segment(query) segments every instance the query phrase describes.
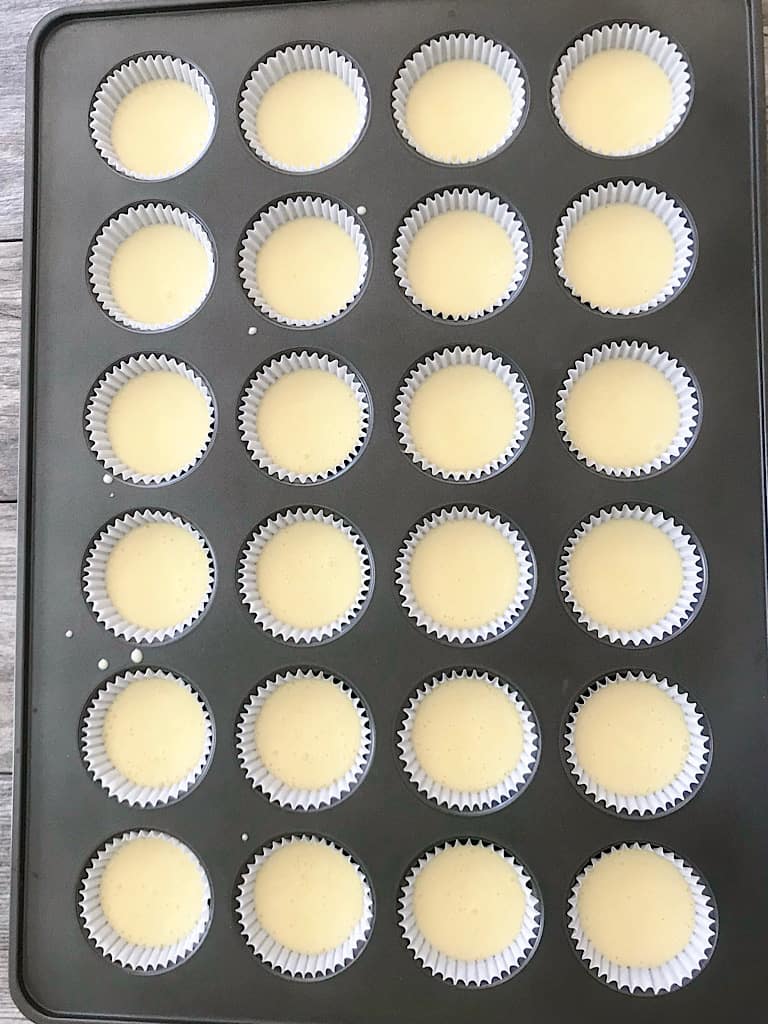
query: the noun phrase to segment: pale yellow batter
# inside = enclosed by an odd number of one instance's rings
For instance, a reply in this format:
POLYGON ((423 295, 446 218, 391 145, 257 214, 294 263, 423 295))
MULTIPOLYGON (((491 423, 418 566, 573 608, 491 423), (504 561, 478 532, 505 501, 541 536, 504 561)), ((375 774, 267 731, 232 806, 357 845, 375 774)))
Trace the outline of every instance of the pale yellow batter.
POLYGON ((681 559, 671 539, 651 523, 629 519, 612 519, 597 525, 577 542, 571 557, 569 574, 571 590, 576 601, 592 621, 609 629, 631 631, 651 627, 664 618, 673 608, 681 593, 683 578, 681 559))
POLYGON ((609 791, 625 796, 647 795, 662 789, 674 781, 684 766, 689 752, 690 740, 683 711, 673 699, 649 681, 620 680, 595 691, 580 709, 574 722, 573 735, 576 757, 580 766, 593 781, 609 791))
POLYGON ((360 273, 360 261, 354 241, 341 226, 322 217, 306 216, 283 224, 270 234, 258 252, 256 259, 256 278, 263 300, 270 308, 283 317, 298 320, 320 320, 337 314, 353 299, 358 289, 360 273))
POLYGON ((472 519, 463 519, 442 523, 430 529, 415 546, 410 566, 410 583, 417 605, 438 624, 451 629, 478 628, 488 625, 511 605, 516 594, 520 572, 516 552, 507 539, 491 525, 472 519))
POLYGON ((170 79, 163 79, 142 83, 121 99, 114 116, 111 131, 112 146, 119 161, 129 172, 146 177, 161 177, 173 174, 194 161, 207 145, 210 131, 209 111, 203 98, 188 83, 170 79))
POLYGON ((601 954, 615 964, 626 967, 647 968, 658 967, 680 954, 691 939, 694 925, 694 903, 688 882, 677 867, 659 854, 643 849, 614 850, 601 858, 585 877, 579 889, 577 905, 581 925, 587 937, 601 954))
POLYGON ((329 471, 342 464, 353 452, 360 438, 361 428, 360 405, 351 387, 333 373, 320 369, 299 369, 286 374, 269 386, 259 403, 256 419, 256 429, 260 442, 272 463, 285 470, 300 474, 315 474, 329 471))
POLYGON ((266 542, 256 565, 257 588, 264 605, 280 622, 297 629, 311 629, 327 626, 349 611, 358 597, 363 580, 360 555, 353 542, 339 529, 328 523, 315 521, 292 523, 281 529, 266 542))
POLYGON ((508 387, 491 371, 481 366, 455 365, 441 368, 426 378, 413 394, 408 417, 408 427, 413 445, 420 456, 441 470, 466 472, 480 469, 502 456, 515 435, 518 419, 516 403, 508 387))
POLYGON ((580 299, 595 306, 610 309, 630 308, 652 300, 667 284, 673 274, 675 247, 670 231, 655 214, 639 206, 626 203, 613 203, 590 211, 569 231, 564 248, 564 270, 571 288, 580 299))
POLYGON ((272 938, 286 948, 302 954, 316 955, 333 950, 347 940, 361 920, 364 908, 363 885, 358 872, 341 852, 326 845, 305 840, 295 842, 273 851, 257 871, 253 887, 253 906, 260 924, 272 938))
POLYGON ((138 837, 119 846, 109 859, 102 877, 100 891, 101 906, 110 925, 122 938, 135 945, 144 947, 167 946, 180 941, 193 930, 205 909, 205 893, 200 871, 190 856, 169 840, 158 837, 138 837))
POLYGON ((410 734, 419 764, 429 778, 440 784, 459 791, 478 792, 499 784, 518 766, 523 748, 523 731, 519 712, 504 691, 480 678, 462 677, 444 681, 419 701, 410 734))
POLYGON ((150 630, 168 629, 178 625, 198 610, 208 590, 210 574, 209 559, 201 543, 185 529, 172 523, 150 522, 135 527, 120 538, 108 556, 106 568, 106 588, 109 599, 123 618, 134 626, 150 630))
POLYGON ((560 97, 561 116, 567 132, 584 147, 608 155, 621 155, 650 143, 663 132, 672 108, 672 88, 668 76, 653 59, 641 52, 624 49, 609 49, 594 54, 576 67, 568 77, 560 97))
POLYGON ((162 676, 136 678, 114 698, 103 722, 103 740, 109 761, 123 777, 140 786, 165 787, 180 783, 199 766, 203 755, 206 731, 205 716, 201 705, 194 695, 176 680, 162 676))
POLYGON ((649 463, 666 452, 677 434, 680 423, 680 409, 674 387, 660 370, 637 360, 620 358, 604 360, 594 365, 574 382, 564 408, 565 426, 572 442, 582 456, 609 467, 627 469, 649 463))
POLYGON ((362 735, 360 718, 349 695, 329 678, 294 678, 284 681, 267 698, 256 720, 254 734, 256 748, 267 770, 281 782, 298 789, 319 790, 342 778, 354 765, 360 748, 362 735))
POLYGON ((486 65, 470 59, 457 59, 438 64, 426 72, 412 87, 406 100, 405 115, 407 129, 416 146, 429 157, 447 163, 470 162, 480 158, 500 145, 509 131, 513 110, 512 98, 508 87, 498 73, 486 65))
POLYGON ((124 383, 111 401, 106 422, 107 435, 115 456, 133 471, 140 474, 161 475, 177 472, 194 461, 205 448, 211 425, 210 413, 206 402, 198 387, 187 378, 171 371, 158 370, 141 373, 124 383))
POLYGON ((194 311, 203 300, 208 286, 209 263, 205 248, 189 231, 175 224, 157 224, 140 228, 119 245, 112 260, 109 277, 112 293, 117 306, 124 315, 146 326, 155 327, 182 319, 194 311))
POLYGON ((319 69, 307 69, 287 74, 268 89, 260 103, 256 116, 256 131, 262 147, 270 159, 292 170, 310 170, 330 164, 347 151, 354 141, 359 121, 358 103, 351 88, 332 72, 319 69))
POLYGON ((477 211, 455 210, 440 214, 429 220, 415 235, 408 250, 406 272, 410 287, 417 301, 436 314, 454 316, 477 314, 503 300, 512 282, 516 262, 512 243, 505 230, 490 217, 477 211))
POLYGON ((414 884, 414 913, 419 930, 433 947, 446 956, 466 961, 491 957, 504 951, 520 935, 525 907, 525 895, 515 869, 497 852, 489 848, 467 844, 448 848, 435 855, 418 874, 414 884))

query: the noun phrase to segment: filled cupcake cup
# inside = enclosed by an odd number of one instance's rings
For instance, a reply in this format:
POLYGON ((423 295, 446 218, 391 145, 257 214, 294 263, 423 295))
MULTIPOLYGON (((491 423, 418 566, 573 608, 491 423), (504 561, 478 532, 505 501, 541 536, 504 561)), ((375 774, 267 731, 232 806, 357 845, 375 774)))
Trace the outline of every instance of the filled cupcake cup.
POLYGON ((258 310, 270 319, 286 326, 305 328, 321 326, 338 318, 352 305, 362 290, 367 278, 370 260, 368 244, 365 233, 359 221, 351 211, 331 199, 318 196, 296 196, 280 200, 261 213, 246 231, 241 244, 239 259, 240 277, 247 296, 258 310), (286 316, 270 305, 263 295, 258 281, 257 262, 260 250, 270 236, 279 228, 302 218, 321 218, 340 227, 353 242, 358 258, 358 274, 353 290, 346 301, 329 314, 307 319, 299 319, 286 316))
POLYGON ((526 229, 520 215, 504 200, 486 191, 464 187, 458 187, 431 195, 412 208, 399 227, 393 252, 395 277, 406 295, 418 309, 437 319, 448 322, 465 322, 487 316, 503 306, 520 291, 528 272, 530 257, 530 243, 526 229), (514 259, 513 273, 503 293, 493 302, 467 313, 445 314, 422 302, 414 292, 408 276, 408 259, 410 248, 419 231, 431 220, 443 214, 457 211, 475 212, 489 217, 505 232, 512 248, 514 259))
POLYGON ((456 346, 436 352, 424 358, 409 372, 399 389, 395 404, 395 421, 401 446, 417 466, 442 479, 459 482, 470 482, 491 476, 510 465, 522 452, 531 434, 533 425, 533 404, 529 387, 520 370, 512 366, 508 360, 480 348, 456 346), (421 453, 412 436, 409 424, 410 412, 414 396, 421 385, 435 373, 450 366, 472 366, 484 368, 497 377, 507 388, 514 401, 516 412, 515 429, 505 448, 497 457, 481 466, 466 470, 448 470, 441 468, 421 453))
POLYGON ((442 672, 421 684, 405 705, 402 715, 402 723, 398 731, 398 745, 400 760, 407 777, 427 799, 450 811, 469 814, 485 813, 497 810, 519 796, 531 781, 537 768, 540 749, 538 726, 532 711, 520 694, 507 683, 496 676, 473 669, 442 672), (479 681, 493 687, 506 697, 518 715, 523 737, 521 754, 516 765, 498 784, 479 790, 460 790, 446 785, 432 778, 421 765, 413 740, 413 729, 420 705, 424 698, 445 683, 458 679, 470 679, 479 681))
POLYGON ((577 876, 568 899, 567 922, 571 940, 582 961, 591 973, 612 987, 629 993, 658 995, 676 990, 693 980, 706 965, 713 952, 717 936, 717 913, 714 897, 705 882, 692 867, 674 853, 657 845, 636 842, 618 844, 597 854, 577 876), (657 967, 630 967, 615 963, 599 951, 584 932, 578 909, 579 891, 584 880, 602 858, 615 852, 625 850, 643 850, 659 855, 676 867, 688 884, 694 907, 694 924, 692 934, 686 946, 679 954, 657 967))
POLYGON ((109 632, 127 641, 150 644, 157 643, 176 638, 192 626, 204 612, 213 594, 215 576, 214 563, 210 547, 202 534, 186 520, 172 513, 153 509, 145 509, 131 512, 113 520, 102 529, 89 548, 84 561, 82 583, 85 600, 95 617, 109 632), (106 583, 106 572, 109 556, 119 541, 134 529, 150 523, 166 523, 183 529, 198 541, 207 558, 209 569, 208 585, 205 594, 193 612, 174 625, 158 629, 145 628, 129 621, 121 615, 108 594, 106 583))
POLYGON ((184 60, 167 55, 156 54, 137 57, 122 64, 111 72, 101 83, 95 95, 90 114, 90 131, 95 147, 103 159, 115 170, 129 177, 146 181, 157 181, 175 177, 183 173, 197 162, 209 146, 216 127, 216 104, 212 90, 199 70, 184 60), (198 152, 186 162, 164 174, 143 174, 124 165, 115 150, 112 139, 112 128, 115 115, 120 103, 137 87, 153 81, 176 81, 190 86, 204 102, 207 115, 207 135, 198 152))
POLYGON ((242 133, 250 148, 258 157, 271 166, 288 173, 308 173, 320 171, 342 160, 357 143, 366 128, 370 103, 364 77, 350 58, 328 47, 315 44, 299 44, 280 49, 257 65, 250 74, 240 95, 239 116, 242 133), (273 156, 264 145, 258 130, 258 114, 261 103, 269 89, 286 76, 299 71, 323 71, 336 76, 351 92, 356 103, 357 115, 352 136, 346 145, 326 161, 306 166, 298 166, 286 163, 273 156))
POLYGON ((336 843, 317 835, 299 834, 279 839, 264 847, 248 864, 238 885, 236 896, 236 913, 242 933, 248 946, 259 960, 274 971, 288 977, 306 980, 322 980, 336 974, 347 966, 361 953, 367 942, 373 926, 374 910, 373 892, 365 873, 348 852, 336 843), (362 914, 355 927, 343 942, 333 948, 317 954, 300 953, 285 946, 267 932, 257 917, 252 896, 254 882, 259 869, 275 852, 295 843, 303 842, 322 845, 343 855, 356 872, 361 884, 363 899, 362 914))
POLYGON ((625 505, 601 509, 582 522, 566 541, 560 557, 559 574, 562 595, 568 609, 579 624, 589 632, 611 643, 635 647, 657 643, 675 636, 690 623, 697 612, 704 596, 706 570, 703 554, 697 541, 674 519, 648 506, 625 505), (570 579, 570 565, 574 550, 581 539, 599 525, 609 521, 622 519, 644 522, 660 530, 672 543, 680 558, 682 570, 682 587, 673 607, 655 623, 650 626, 634 629, 615 629, 592 619, 573 594, 570 579))
POLYGON ((406 945, 416 961, 432 974, 451 984, 470 987, 483 987, 508 980, 520 971, 530 960, 536 950, 543 926, 543 908, 538 888, 527 870, 511 853, 494 843, 466 838, 445 842, 427 851, 409 869, 401 888, 398 904, 399 923, 406 945), (519 933, 514 941, 496 955, 481 959, 464 960, 448 956, 436 948, 420 930, 414 907, 415 886, 420 873, 439 853, 462 846, 480 846, 499 854, 514 871, 522 889, 525 901, 522 923, 519 933))
POLYGON ((273 359, 256 371, 246 386, 239 407, 239 424, 241 436, 254 462, 269 474, 289 483, 310 484, 328 480, 347 469, 361 453, 370 432, 371 410, 368 395, 359 376, 338 359, 321 352, 303 350, 286 353, 273 359), (346 384, 354 396, 359 408, 360 430, 356 443, 343 460, 327 470, 309 473, 293 471, 276 463, 265 448, 259 436, 258 425, 259 407, 269 388, 287 375, 302 370, 317 370, 331 374, 346 384))
POLYGON ((215 407, 211 390, 197 372, 184 362, 162 354, 144 353, 121 360, 100 377, 88 398, 85 416, 85 427, 89 443, 95 456, 108 472, 130 483, 147 486, 161 485, 180 478, 188 473, 201 461, 211 444, 216 422, 215 407), (113 448, 108 433, 107 424, 112 401, 124 385, 143 374, 153 372, 164 372, 176 374, 192 383, 205 402, 209 419, 208 432, 204 443, 192 459, 176 470, 154 474, 138 472, 118 457, 113 448))
POLYGON ((128 832, 111 839, 94 853, 80 882, 78 902, 81 921, 88 939, 105 958, 125 968, 138 973, 150 973, 175 967, 193 954, 205 937, 211 917, 212 893, 207 874, 198 858, 184 843, 164 832, 143 829, 128 832), (102 907, 100 892, 103 875, 111 856, 124 844, 143 838, 161 839, 174 845, 188 857, 199 873, 203 895, 203 905, 200 915, 191 931, 178 942, 161 946, 141 946, 130 942, 118 933, 109 922, 102 907))
POLYGON ((648 312, 668 302, 682 290, 691 274, 695 256, 695 236, 689 216, 676 201, 654 187, 641 182, 617 181, 594 186, 570 204, 558 222, 555 235, 554 262, 559 276, 568 290, 580 301, 591 308, 607 314, 625 316, 648 312), (669 232, 674 246, 673 266, 669 277, 664 286, 651 298, 631 306, 610 306, 594 303, 578 294, 565 269, 565 248, 570 231, 591 212, 613 204, 626 204, 644 209, 656 216, 669 232))
POLYGON ((559 391, 556 406, 556 418, 563 441, 577 458, 596 471, 612 477, 639 477, 656 473, 672 465, 688 451, 698 431, 701 412, 701 401, 698 389, 687 370, 675 359, 655 346, 650 346, 644 342, 623 340, 609 343, 593 349, 578 360, 570 370, 559 391), (663 452, 648 461, 631 466, 615 466, 598 461, 580 450, 568 432, 565 410, 575 383, 595 366, 611 360, 633 360, 656 369, 674 389, 679 411, 679 423, 676 433, 663 452))
POLYGON ((392 95, 392 111, 396 126, 407 143, 420 154, 436 162, 464 166, 482 162, 493 156, 511 140, 521 126, 526 109, 527 99, 526 83, 517 60, 503 45, 481 35, 461 33, 454 33, 433 38, 421 45, 402 65, 395 80, 392 95), (409 95, 415 84, 429 71, 441 64, 456 60, 469 60, 483 64, 499 76, 508 90, 511 102, 511 113, 505 132, 492 146, 479 152, 471 159, 441 160, 423 149, 409 131, 406 112, 409 95))
POLYGON ((581 36, 565 51, 558 64, 551 86, 551 99, 553 111, 563 131, 573 139, 563 115, 560 104, 562 93, 572 72, 589 58, 598 53, 609 50, 630 50, 645 55, 656 63, 670 81, 671 103, 669 114, 661 131, 644 143, 616 151, 607 152, 589 147, 574 138, 578 145, 604 156, 623 157, 643 153, 655 148, 669 138, 685 118, 690 107, 693 84, 688 62, 677 46, 657 30, 634 23, 615 23, 597 28, 581 36))
POLYGON ((126 328, 144 332, 157 332, 169 330, 192 317, 203 304, 213 285, 215 273, 215 260, 213 244, 206 229, 192 214, 175 206, 152 203, 133 206, 111 218, 100 230, 92 246, 88 260, 88 272, 90 284, 95 298, 107 315, 126 328), (198 242, 204 251, 206 262, 206 274, 203 288, 196 302, 174 319, 157 323, 150 323, 132 318, 120 307, 114 295, 111 283, 112 262, 120 245, 141 229, 160 225, 171 225, 182 229, 198 242))
POLYGON ((425 632, 447 642, 465 644, 483 643, 497 638, 518 624, 527 612, 535 588, 536 576, 534 556, 527 540, 514 524, 491 512, 469 506, 452 506, 435 512, 423 519, 414 526, 401 546, 396 563, 396 583, 402 603, 409 617, 425 632), (410 578, 410 568, 416 546, 430 531, 441 524, 469 519, 494 528, 514 549, 518 567, 518 581, 514 596, 503 612, 484 625, 477 627, 451 627, 438 622, 420 606, 414 594, 410 578))
POLYGON ((242 600, 257 625, 273 636, 286 642, 303 645, 323 642, 338 636, 353 624, 366 607, 371 591, 373 572, 373 560, 367 545, 353 527, 344 519, 324 510, 311 508, 295 508, 279 513, 260 524, 246 542, 239 562, 238 579, 242 600), (361 580, 359 590, 348 608, 331 622, 313 628, 303 628, 281 621, 266 606, 259 592, 257 580, 257 562, 267 543, 282 529, 301 522, 320 522, 337 529, 352 543, 359 557, 361 580))
POLYGON ((678 685, 652 674, 626 671, 602 678, 591 684, 580 694, 566 720, 563 743, 566 764, 579 790, 599 805, 619 815, 645 818, 667 814, 683 805, 695 794, 706 778, 712 755, 712 740, 708 724, 702 711, 678 685), (608 687, 627 681, 645 683, 655 688, 675 703, 682 713, 688 734, 689 745, 684 764, 675 777, 664 787, 648 793, 630 795, 610 789, 592 777, 579 761, 575 741, 575 732, 578 715, 594 694, 608 687))
POLYGON ((329 674, 316 670, 301 669, 288 673, 279 673, 267 679, 249 696, 239 717, 236 729, 236 742, 238 758, 246 776, 253 786, 275 804, 296 811, 313 811, 333 806, 351 794, 362 779, 369 765, 373 750, 372 728, 368 713, 355 692, 343 681, 329 674), (353 763, 345 773, 331 783, 320 788, 297 788, 274 775, 265 764, 255 741, 255 730, 257 719, 269 697, 284 684, 292 679, 309 680, 328 680, 350 700, 360 723, 360 744, 353 763))
POLYGON ((165 670, 148 669, 122 673, 107 682, 89 702, 83 720, 81 734, 81 752, 87 770, 109 795, 124 804, 146 808, 154 808, 174 802, 187 794, 199 779, 207 767, 212 752, 214 729, 209 709, 196 692, 185 680, 165 670), (107 751, 104 736, 105 720, 116 698, 137 680, 150 679, 159 676, 170 680, 195 699, 204 720, 203 748, 197 764, 183 778, 163 786, 142 785, 126 777, 112 762, 107 751))

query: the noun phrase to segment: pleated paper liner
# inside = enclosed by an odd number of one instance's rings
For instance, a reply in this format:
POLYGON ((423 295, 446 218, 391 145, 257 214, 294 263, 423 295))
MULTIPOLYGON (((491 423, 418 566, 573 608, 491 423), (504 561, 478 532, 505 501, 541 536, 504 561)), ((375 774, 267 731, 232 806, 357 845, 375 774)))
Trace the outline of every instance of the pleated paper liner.
POLYGON ((236 731, 236 742, 238 758, 246 776, 253 786, 275 804, 296 811, 312 811, 334 806, 352 793, 361 782, 369 766, 373 750, 372 724, 367 710, 354 690, 343 680, 322 670, 308 669, 279 672, 262 682, 247 699, 238 719, 236 731), (327 785, 319 788, 300 788, 289 784, 272 773, 264 762, 255 740, 255 730, 258 717, 269 697, 282 686, 293 679, 308 680, 328 680, 350 700, 360 723, 360 744, 353 762, 347 771, 327 785))
POLYGON ((595 977, 617 990, 635 995, 641 994, 658 995, 674 991, 694 980, 706 966, 712 954, 717 939, 718 921, 716 905, 710 889, 697 871, 676 854, 655 844, 634 842, 617 844, 595 855, 575 880, 568 900, 567 923, 571 941, 582 962, 595 977), (615 963, 599 951, 585 934, 579 917, 578 902, 580 886, 598 861, 614 852, 623 850, 644 850, 661 856, 677 868, 688 884, 694 906, 694 922, 692 934, 685 948, 676 956, 657 967, 632 967, 615 963))

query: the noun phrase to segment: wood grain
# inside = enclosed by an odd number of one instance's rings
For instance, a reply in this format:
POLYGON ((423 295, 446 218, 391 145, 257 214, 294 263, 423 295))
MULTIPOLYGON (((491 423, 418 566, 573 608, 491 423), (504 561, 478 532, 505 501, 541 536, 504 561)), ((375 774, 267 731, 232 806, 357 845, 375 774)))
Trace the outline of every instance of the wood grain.
POLYGON ((7 242, 0 244, 0 502, 15 501, 17 496, 17 467, 19 400, 19 369, 21 290, 21 242, 7 242))
POLYGON ((8 777, 0 779, 0 979, 0 1024, 15 1023, 25 1020, 11 1000, 6 981, 8 974, 8 906, 10 887, 10 848, 11 826, 11 781, 8 777))

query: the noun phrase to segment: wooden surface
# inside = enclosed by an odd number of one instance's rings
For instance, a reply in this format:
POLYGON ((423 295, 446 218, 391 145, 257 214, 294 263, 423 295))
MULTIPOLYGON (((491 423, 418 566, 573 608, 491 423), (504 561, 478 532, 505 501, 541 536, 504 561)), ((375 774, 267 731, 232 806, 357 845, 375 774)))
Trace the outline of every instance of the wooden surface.
MULTIPOLYGON (((14 644, 15 538, 17 486, 18 384, 20 328, 24 93, 24 70, 26 41, 34 25, 49 11, 61 6, 78 4, 81 0, 11 0, 4 5, 0 35, 0 1024, 24 1019, 14 1007, 7 990, 8 898, 10 879, 10 853, 13 675, 14 644)), ((768 0, 762 0, 764 21, 768 18, 768 0)))

